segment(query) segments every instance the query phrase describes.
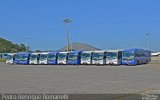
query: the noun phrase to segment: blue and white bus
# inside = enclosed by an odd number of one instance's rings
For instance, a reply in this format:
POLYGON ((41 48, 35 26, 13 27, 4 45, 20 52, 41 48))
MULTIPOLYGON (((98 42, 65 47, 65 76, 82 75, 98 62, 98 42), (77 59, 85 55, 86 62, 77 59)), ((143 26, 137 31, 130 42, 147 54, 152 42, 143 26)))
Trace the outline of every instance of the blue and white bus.
POLYGON ((29 52, 22 52, 15 54, 15 57, 14 64, 21 64, 28 65, 29 63, 30 54, 32 53, 29 52))
POLYGON ((9 53, 2 53, 1 55, 1 59, 2 58, 6 59, 9 53))
POLYGON ((47 64, 52 65, 56 65, 57 64, 58 52, 50 52, 48 53, 47 64))
POLYGON ((106 54, 106 64, 109 65, 121 65, 122 57, 122 50, 108 50, 106 54))
POLYGON ((6 64, 13 64, 14 62, 16 53, 8 53, 7 57, 6 58, 6 64))
POLYGON ((35 65, 39 64, 39 59, 40 53, 31 53, 30 56, 29 64, 35 64, 35 65))
POLYGON ((106 51, 94 51, 92 55, 92 64, 97 65, 102 65, 106 64, 106 51))
POLYGON ((135 48, 131 49, 127 49, 122 52, 122 64, 125 65, 132 65, 145 64, 150 62, 151 60, 151 52, 148 50, 146 50, 135 48))
POLYGON ((49 52, 42 52, 41 54, 40 52, 39 59, 39 64, 42 64, 47 65, 47 61, 49 52))
POLYGON ((90 65, 92 64, 92 57, 93 51, 83 51, 81 54, 81 64, 90 65))
POLYGON ((69 51, 68 57, 67 64, 72 65, 79 65, 81 62, 81 51, 71 51, 70 53, 69 51))
POLYGON ((63 64, 61 65, 66 65, 68 60, 68 56, 69 52, 60 52, 58 53, 57 64, 61 64, 59 65, 63 64))

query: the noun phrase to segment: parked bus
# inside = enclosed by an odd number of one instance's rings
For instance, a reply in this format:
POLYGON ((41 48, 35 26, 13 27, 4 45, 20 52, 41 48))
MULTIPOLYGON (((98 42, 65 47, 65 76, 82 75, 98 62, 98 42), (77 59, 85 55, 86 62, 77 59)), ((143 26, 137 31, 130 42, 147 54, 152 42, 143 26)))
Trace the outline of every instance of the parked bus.
POLYGON ((58 52, 49 52, 47 62, 47 64, 54 65, 56 65, 57 64, 58 52))
POLYGON ((92 55, 93 51, 83 51, 81 54, 81 64, 85 64, 88 65, 92 64, 92 55))
POLYGON ((81 51, 71 51, 70 53, 69 51, 68 57, 67 64, 74 65, 79 65, 81 61, 81 51))
POLYGON ((59 52, 57 62, 59 64, 67 64, 68 56, 68 52, 59 52))
POLYGON ((92 55, 92 64, 99 65, 104 65, 106 61, 105 57, 106 53, 106 51, 94 51, 92 55))
POLYGON ((39 58, 39 64, 45 64, 46 65, 47 64, 48 54, 50 53, 46 52, 42 52, 44 53, 40 53, 39 58))
POLYGON ((1 57, 2 55, 2 58, 6 59, 9 53, 2 53, 1 57))
POLYGON ((29 52, 22 52, 15 54, 15 57, 14 64, 21 64, 28 65, 29 63, 30 54, 32 53, 29 52))
POLYGON ((29 64, 39 64, 39 59, 40 53, 31 53, 30 56, 29 64))
POLYGON ((111 65, 120 65, 121 64, 122 56, 122 50, 108 50, 106 54, 106 64, 111 65))
POLYGON ((15 54, 17 53, 8 53, 8 54, 6 58, 6 64, 13 64, 15 59, 15 54))
POLYGON ((149 50, 145 50, 136 48, 132 49, 127 49, 122 52, 122 64, 127 65, 135 65, 149 63, 151 60, 151 52, 149 50))

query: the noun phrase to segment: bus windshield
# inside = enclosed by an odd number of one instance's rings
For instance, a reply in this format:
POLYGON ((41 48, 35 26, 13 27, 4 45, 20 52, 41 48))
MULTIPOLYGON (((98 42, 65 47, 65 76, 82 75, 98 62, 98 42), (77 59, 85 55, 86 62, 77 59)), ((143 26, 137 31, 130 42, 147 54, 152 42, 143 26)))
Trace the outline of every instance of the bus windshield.
POLYGON ((40 54, 40 58, 38 59, 42 60, 46 60, 47 58, 47 54, 40 54))
POLYGON ((17 60, 24 61, 28 60, 28 55, 16 55, 15 58, 17 60))
POLYGON ((77 54, 77 53, 73 54, 69 54, 68 59, 69 60, 76 60, 78 55, 77 54))
POLYGON ((66 55, 68 54, 65 53, 59 53, 58 58, 60 60, 66 59, 66 55))
POLYGON ((106 57, 106 58, 111 59, 117 59, 118 55, 118 53, 116 52, 107 52, 106 57))
POLYGON ((48 56, 48 60, 55 60, 56 58, 56 54, 49 54, 48 56))
POLYGON ((81 58, 83 59, 87 59, 91 57, 91 53, 82 53, 81 58))
POLYGON ((93 60, 99 60, 103 59, 104 55, 103 54, 105 53, 93 53, 93 60))
POLYGON ((7 60, 13 60, 13 55, 7 55, 6 61, 7 60))
POLYGON ((134 53, 130 52, 123 52, 123 57, 121 58, 126 59, 134 59, 134 53))
POLYGON ((30 60, 36 60, 37 59, 37 55, 31 54, 30 56, 30 60))

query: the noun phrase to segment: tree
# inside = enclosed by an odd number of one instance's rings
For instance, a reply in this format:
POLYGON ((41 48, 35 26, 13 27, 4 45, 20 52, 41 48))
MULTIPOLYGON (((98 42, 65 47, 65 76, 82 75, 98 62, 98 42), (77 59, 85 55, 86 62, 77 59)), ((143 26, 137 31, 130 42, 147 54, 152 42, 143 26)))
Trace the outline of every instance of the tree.
POLYGON ((37 50, 34 52, 41 52, 41 50, 37 50))
MULTIPOLYGON (((8 52, 8 53, 12 52, 10 53, 19 52, 25 52, 26 50, 26 46, 23 44, 14 44, 10 41, 6 40, 2 38, 0 38, 0 52, 3 53, 8 52)), ((28 46, 27 49, 29 52, 31 50, 30 46, 28 46)))

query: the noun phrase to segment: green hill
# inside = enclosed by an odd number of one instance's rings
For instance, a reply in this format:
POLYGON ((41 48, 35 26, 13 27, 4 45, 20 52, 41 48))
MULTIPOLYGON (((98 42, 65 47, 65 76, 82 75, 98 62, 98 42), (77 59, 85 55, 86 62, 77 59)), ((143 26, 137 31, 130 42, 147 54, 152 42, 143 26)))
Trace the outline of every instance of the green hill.
POLYGON ((0 38, 0 53, 5 53, 6 52, 10 53, 17 52, 22 52, 26 50, 26 46, 23 44, 15 44, 10 41, 6 40, 7 39, 0 38))

